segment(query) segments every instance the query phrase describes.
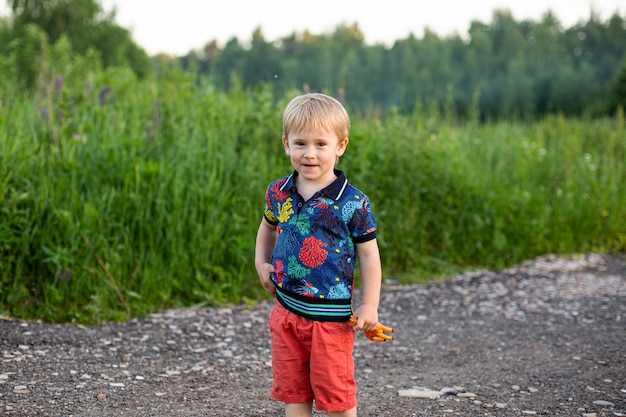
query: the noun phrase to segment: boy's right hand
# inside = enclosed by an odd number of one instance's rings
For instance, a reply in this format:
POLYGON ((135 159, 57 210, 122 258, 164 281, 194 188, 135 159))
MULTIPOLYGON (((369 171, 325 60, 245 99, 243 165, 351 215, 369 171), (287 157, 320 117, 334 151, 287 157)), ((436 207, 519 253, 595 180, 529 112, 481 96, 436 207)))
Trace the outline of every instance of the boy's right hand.
POLYGON ((274 272, 274 268, 272 264, 268 263, 262 263, 257 265, 256 266, 257 272, 260 280, 265 290, 272 295, 276 295, 276 287, 273 281, 271 280, 270 275, 274 272))

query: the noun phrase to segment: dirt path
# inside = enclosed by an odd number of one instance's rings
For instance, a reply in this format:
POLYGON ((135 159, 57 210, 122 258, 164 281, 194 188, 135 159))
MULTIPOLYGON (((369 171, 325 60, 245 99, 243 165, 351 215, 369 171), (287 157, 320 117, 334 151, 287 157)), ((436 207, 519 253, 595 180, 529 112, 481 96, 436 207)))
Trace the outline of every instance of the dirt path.
MULTIPOLYGON (((503 271, 484 271, 454 277, 442 283, 410 286, 385 286, 383 294, 380 321, 395 328, 396 341, 375 344, 359 333, 355 349, 360 416, 626 416, 626 256, 589 255, 571 258, 540 258, 503 271), (425 389, 439 392, 435 398, 421 399, 404 395, 421 395, 425 389)), ((254 307, 179 309, 141 319, 92 327, 40 324, 0 316, 0 415, 57 416, 282 416, 282 406, 267 398, 271 381, 269 336, 265 325, 272 303, 263 302, 254 307)))

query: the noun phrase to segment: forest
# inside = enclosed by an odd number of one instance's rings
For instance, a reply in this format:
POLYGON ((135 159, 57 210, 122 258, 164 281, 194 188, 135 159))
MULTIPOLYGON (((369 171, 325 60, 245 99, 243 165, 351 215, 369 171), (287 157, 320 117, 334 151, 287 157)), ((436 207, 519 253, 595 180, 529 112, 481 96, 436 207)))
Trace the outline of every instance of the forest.
POLYGON ((496 10, 490 23, 472 22, 466 38, 458 35, 443 38, 428 30, 422 38, 411 37, 397 40, 390 49, 382 45, 365 45, 358 25, 339 26, 333 34, 315 35, 304 31, 276 41, 265 41, 261 28, 255 29, 249 47, 244 47, 235 37, 220 49, 215 42, 207 43, 202 51, 193 51, 179 59, 185 68, 196 68, 200 74, 207 74, 220 88, 228 88, 233 76, 242 77, 245 86, 251 88, 262 83, 272 83, 279 96, 290 89, 305 86, 315 91, 324 90, 344 94, 353 109, 365 113, 373 110, 387 112, 392 109, 407 113, 420 106, 452 107, 461 117, 477 110, 483 118, 534 118, 557 112, 573 116, 599 116, 614 113, 618 105, 624 105, 624 82, 626 78, 626 20, 616 12, 606 23, 601 21, 591 13, 589 20, 565 29, 554 14, 547 12, 541 21, 516 21, 508 11, 496 10))
POLYGON ((65 35, 76 52, 83 54, 90 50, 99 56, 105 66, 129 65, 139 77, 156 76, 172 66, 180 66, 210 80, 211 84, 225 91, 240 81, 246 89, 252 90, 262 84, 271 84, 276 98, 293 89, 327 92, 344 97, 351 110, 364 114, 386 114, 391 111, 407 114, 420 107, 453 108, 458 118, 478 116, 483 120, 506 118, 529 120, 556 113, 572 116, 596 117, 614 114, 617 107, 626 105, 626 19, 616 11, 604 22, 590 9, 589 18, 570 27, 563 27, 556 15, 547 9, 541 21, 519 21, 506 10, 494 10, 491 22, 472 21, 465 34, 443 37, 427 29, 421 39, 413 36, 398 40, 391 46, 364 44, 364 35, 356 24, 339 26, 332 34, 313 34, 305 29, 281 39, 265 40, 261 26, 252 32, 250 40, 240 40, 234 37, 223 46, 210 39, 201 50, 193 50, 181 57, 162 55, 150 57, 133 41, 130 32, 115 23, 115 11, 104 13, 98 2, 91 0, 9 0, 13 15, 0 22, 0 51, 11 78, 31 88, 36 78, 36 52, 43 37, 52 44, 65 35))
POLYGON ((0 20, 0 315, 56 322, 98 323, 144 316, 173 307, 253 303, 268 296, 259 283, 253 263, 255 236, 263 213, 265 189, 271 180, 292 172, 281 142, 283 108, 294 95, 321 90, 342 100, 351 115, 350 144, 337 166, 370 197, 376 221, 385 282, 413 283, 443 279, 464 271, 504 268, 546 254, 626 253, 626 83, 624 18, 616 14, 604 23, 593 16, 573 28, 562 28, 555 16, 547 14, 541 22, 517 22, 505 11, 495 11, 492 23, 472 22, 469 38, 441 38, 433 33, 398 40, 393 46, 365 45, 357 25, 339 27, 331 34, 302 33, 268 43, 258 28, 249 44, 233 39, 222 48, 214 43, 180 57, 150 56, 133 41, 130 31, 117 25, 114 12, 105 12, 94 0, 10 0, 12 15, 0 20))

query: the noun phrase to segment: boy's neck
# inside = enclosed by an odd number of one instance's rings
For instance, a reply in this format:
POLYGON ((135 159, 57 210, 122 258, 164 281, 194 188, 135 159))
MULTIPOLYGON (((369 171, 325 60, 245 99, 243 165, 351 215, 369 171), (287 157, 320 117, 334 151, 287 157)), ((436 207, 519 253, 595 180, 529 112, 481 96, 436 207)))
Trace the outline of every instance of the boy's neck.
POLYGON ((330 175, 328 179, 322 179, 318 181, 310 181, 300 175, 295 178, 295 182, 298 192, 306 202, 314 195, 318 192, 332 184, 337 178, 336 174, 333 169, 332 177, 330 175))

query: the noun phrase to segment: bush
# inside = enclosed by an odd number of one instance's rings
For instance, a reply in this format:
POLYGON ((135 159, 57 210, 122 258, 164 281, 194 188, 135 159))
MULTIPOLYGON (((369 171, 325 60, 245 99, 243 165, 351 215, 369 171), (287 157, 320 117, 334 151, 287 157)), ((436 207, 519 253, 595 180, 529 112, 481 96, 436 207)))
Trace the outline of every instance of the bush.
MULTIPOLYGON (((130 70, 119 68, 100 69, 97 59, 73 57, 48 67, 39 90, 47 93, 23 94, 4 83, 0 98, 0 307, 7 314, 50 321, 101 322, 139 316, 173 306, 250 302, 264 296, 253 266, 254 239, 262 214, 264 189, 271 180, 292 170, 280 143, 282 110, 291 94, 276 105, 269 87, 246 93, 237 85, 225 95, 192 75, 174 68, 157 80, 138 80, 130 70)), ((406 282, 475 267, 499 268, 540 254, 626 250, 625 133, 623 120, 572 120, 557 116, 529 125, 508 123, 452 125, 451 120, 426 110, 409 116, 393 114, 383 120, 353 117, 351 142, 338 167, 346 170, 349 179, 371 197, 379 225, 379 238, 386 277, 400 277, 406 282)))

